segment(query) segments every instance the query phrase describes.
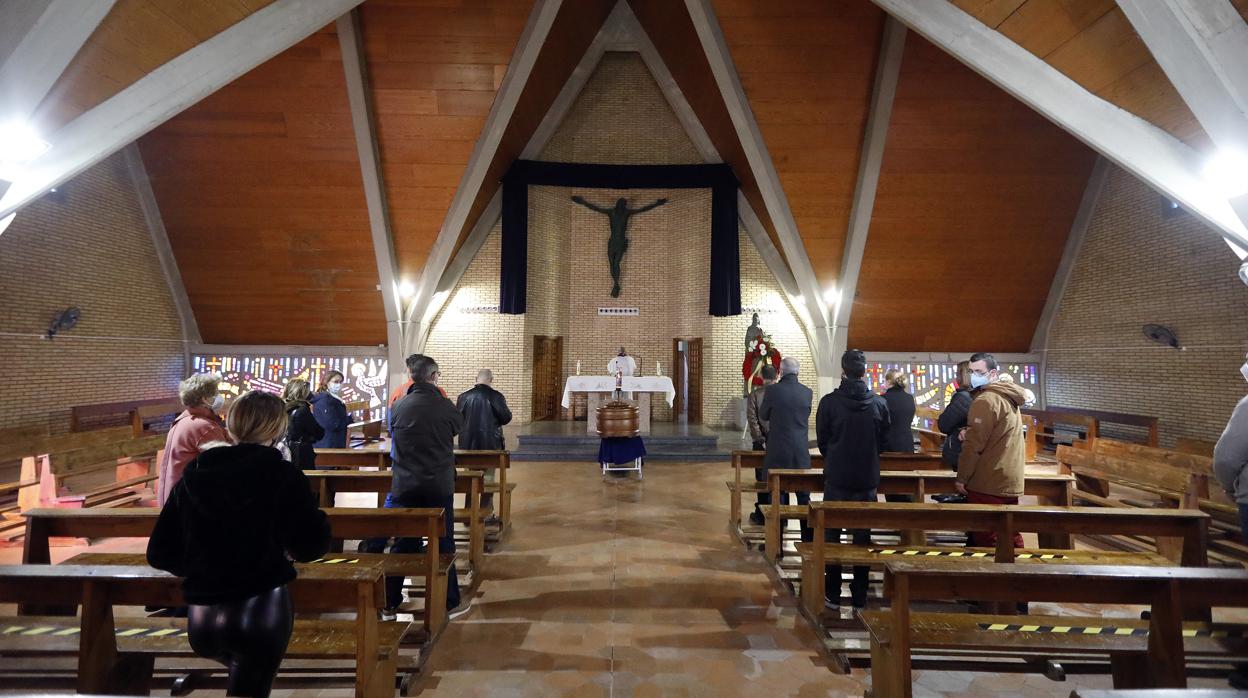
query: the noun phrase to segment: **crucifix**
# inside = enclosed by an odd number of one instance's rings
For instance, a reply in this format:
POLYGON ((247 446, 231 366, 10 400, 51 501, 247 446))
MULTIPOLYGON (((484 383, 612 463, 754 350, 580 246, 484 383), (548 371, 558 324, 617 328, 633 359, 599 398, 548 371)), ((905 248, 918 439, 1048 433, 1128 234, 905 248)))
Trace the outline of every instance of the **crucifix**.
POLYGON ((628 239, 626 234, 628 222, 633 215, 645 212, 667 203, 667 199, 662 198, 649 205, 634 209, 629 209, 625 198, 619 198, 613 208, 599 207, 588 202, 579 196, 573 196, 572 201, 592 210, 606 215, 610 221, 611 233, 608 244, 608 256, 613 282, 611 296, 618 298, 621 290, 620 283, 621 261, 628 247, 628 239))

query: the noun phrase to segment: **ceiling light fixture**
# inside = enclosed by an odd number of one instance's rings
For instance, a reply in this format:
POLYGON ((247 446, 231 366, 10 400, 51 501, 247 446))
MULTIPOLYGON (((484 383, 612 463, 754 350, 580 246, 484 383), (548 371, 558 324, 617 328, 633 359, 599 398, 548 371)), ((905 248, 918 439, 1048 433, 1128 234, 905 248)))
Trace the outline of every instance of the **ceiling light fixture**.
POLYGON ((1225 149, 1220 149, 1206 162, 1202 174, 1206 182, 1229 200, 1248 193, 1248 157, 1242 151, 1225 149))
POLYGON ((403 281, 399 284, 398 289, 399 293, 402 298, 409 299, 415 294, 415 286, 409 281, 403 281))
POLYGON ((835 307, 839 307, 841 300, 841 296, 840 292, 836 286, 832 286, 825 291, 824 295, 824 299, 827 304, 835 307))
POLYGON ((28 125, 20 122, 12 121, 0 124, 0 168, 6 171, 11 171, 39 157, 50 148, 50 144, 40 138, 36 132, 28 125))

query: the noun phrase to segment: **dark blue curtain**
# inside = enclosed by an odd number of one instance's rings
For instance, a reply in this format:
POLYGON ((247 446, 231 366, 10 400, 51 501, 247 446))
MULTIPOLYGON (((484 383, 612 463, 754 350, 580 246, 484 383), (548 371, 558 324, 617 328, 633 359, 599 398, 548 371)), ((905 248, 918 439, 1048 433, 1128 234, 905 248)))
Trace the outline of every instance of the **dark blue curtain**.
POLYGON ((737 194, 738 182, 729 165, 611 165, 560 163, 516 160, 503 179, 502 210, 502 252, 500 280, 500 314, 523 314, 526 310, 527 262, 528 186, 535 185, 621 189, 712 188, 712 214, 709 313, 714 316, 728 316, 741 314, 737 194))

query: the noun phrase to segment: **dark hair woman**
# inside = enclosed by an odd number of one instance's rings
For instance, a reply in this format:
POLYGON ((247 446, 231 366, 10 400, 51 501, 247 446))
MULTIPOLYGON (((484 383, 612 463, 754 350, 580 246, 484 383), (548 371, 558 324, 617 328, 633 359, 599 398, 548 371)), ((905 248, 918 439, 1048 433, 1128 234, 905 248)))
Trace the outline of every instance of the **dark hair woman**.
POLYGON ((301 470, 314 469, 316 457, 314 444, 324 436, 324 430, 316 420, 313 414, 310 402, 311 392, 309 384, 306 380, 296 378, 290 380, 284 388, 282 396, 288 418, 288 425, 285 438, 292 465, 301 470))
POLYGON ((345 448, 347 444, 347 431, 350 421, 346 407, 341 397, 344 375, 335 369, 324 374, 317 391, 310 399, 313 414, 325 434, 314 443, 316 448, 345 448))
POLYGON ((286 430, 287 418, 281 397, 251 390, 234 401, 227 418, 227 429, 238 445, 222 445, 205 450, 188 467, 163 508, 146 550, 149 564, 184 578, 183 589, 188 606, 188 635, 195 654, 226 664, 229 671, 227 696, 268 696, 293 628, 293 609, 286 585, 297 576, 291 561, 313 561, 329 551, 330 531, 325 514, 319 510, 305 475, 285 460, 274 446, 286 430))

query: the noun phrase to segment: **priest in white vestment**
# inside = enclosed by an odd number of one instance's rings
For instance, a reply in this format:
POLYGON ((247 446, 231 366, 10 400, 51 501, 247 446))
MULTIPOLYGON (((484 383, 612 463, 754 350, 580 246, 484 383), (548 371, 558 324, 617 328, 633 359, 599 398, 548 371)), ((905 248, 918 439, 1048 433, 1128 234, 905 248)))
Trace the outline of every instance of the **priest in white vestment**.
MULTIPOLYGON (((609 361, 607 368, 608 374, 614 378, 617 374, 626 377, 630 377, 634 375, 636 371, 636 363, 634 359, 628 355, 624 347, 621 346, 618 355, 609 361)), ((631 392, 621 392, 621 399, 631 400, 632 396, 631 392)))

